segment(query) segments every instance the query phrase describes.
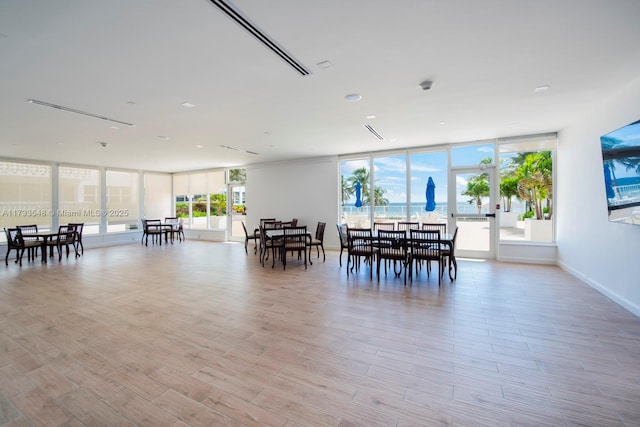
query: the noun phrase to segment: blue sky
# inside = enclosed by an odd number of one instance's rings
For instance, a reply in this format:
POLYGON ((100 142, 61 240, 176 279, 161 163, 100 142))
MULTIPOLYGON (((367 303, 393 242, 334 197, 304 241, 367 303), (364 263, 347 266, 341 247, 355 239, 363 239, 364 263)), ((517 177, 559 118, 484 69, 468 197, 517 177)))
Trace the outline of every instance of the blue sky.
MULTIPOLYGON (((428 178, 432 177, 436 185, 436 203, 445 203, 447 199, 447 151, 432 151, 428 152, 410 154, 411 166, 411 203, 426 203, 425 191, 428 178)), ((385 197, 392 203, 405 203, 407 199, 407 187, 406 178, 407 163, 405 155, 390 155, 388 156, 374 158, 374 176, 376 185, 386 189, 385 197)), ((467 166, 478 165, 482 159, 493 156, 493 144, 478 145, 452 148, 452 161, 455 166, 467 166)), ((354 170, 363 167, 370 168, 369 159, 343 161, 341 173, 347 179, 354 170)), ((457 182, 458 192, 463 191, 466 187, 466 180, 461 177, 457 182)))

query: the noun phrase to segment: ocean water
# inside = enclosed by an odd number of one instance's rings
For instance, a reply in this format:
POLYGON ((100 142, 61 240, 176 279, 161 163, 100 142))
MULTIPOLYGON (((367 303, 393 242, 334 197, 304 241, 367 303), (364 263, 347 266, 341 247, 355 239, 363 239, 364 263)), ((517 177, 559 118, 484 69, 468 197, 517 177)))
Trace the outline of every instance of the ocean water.
MULTIPOLYGON (((375 217, 385 217, 391 219, 405 219, 407 216, 407 205, 403 203, 391 203, 387 206, 379 206, 375 207, 375 217)), ((427 212, 425 209, 425 203, 412 203, 410 206, 410 218, 419 218, 425 215, 436 213, 443 217, 447 217, 447 203, 438 203, 434 212, 427 212)), ((462 202, 457 204, 457 210, 458 214, 478 214, 476 205, 462 202)), ((342 211, 346 214, 367 214, 369 211, 369 206, 364 206, 357 208, 352 205, 344 205, 342 211)), ((489 212, 487 206, 484 206, 482 212, 483 213, 489 212)))

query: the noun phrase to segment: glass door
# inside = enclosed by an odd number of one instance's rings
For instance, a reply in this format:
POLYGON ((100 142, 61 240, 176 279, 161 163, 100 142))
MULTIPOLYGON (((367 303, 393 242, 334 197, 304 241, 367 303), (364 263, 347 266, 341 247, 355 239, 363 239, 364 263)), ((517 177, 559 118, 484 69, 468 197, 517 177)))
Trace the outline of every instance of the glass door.
MULTIPOLYGON (((244 184, 229 184, 227 198, 228 202, 227 216, 229 226, 227 230, 228 240, 233 241, 244 241, 245 237, 241 222, 246 221, 246 194, 244 184)), ((253 230, 250 224, 245 224, 250 234, 253 230)))
POLYGON ((494 188, 495 168, 488 165, 466 168, 457 168, 451 171, 449 187, 450 191, 449 199, 455 203, 449 203, 449 230, 453 231, 455 227, 459 227, 456 244, 456 255, 462 257, 485 258, 493 258, 495 254, 495 192, 494 188))

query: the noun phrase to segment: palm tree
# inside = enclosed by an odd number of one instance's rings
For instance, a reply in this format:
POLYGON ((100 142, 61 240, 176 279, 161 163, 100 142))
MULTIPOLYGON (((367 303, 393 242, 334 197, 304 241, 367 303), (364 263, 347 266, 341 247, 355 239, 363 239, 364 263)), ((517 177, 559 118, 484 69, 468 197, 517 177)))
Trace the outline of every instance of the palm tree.
POLYGON ((477 209, 479 215, 481 213, 482 205, 482 197, 488 197, 490 190, 488 180, 485 175, 487 174, 483 174, 472 177, 467 183, 467 189, 460 194, 465 195, 472 197, 468 201, 469 204, 476 203, 477 209))
POLYGON ((355 194, 356 184, 358 181, 361 185, 361 200, 364 206, 365 205, 370 203, 369 190, 370 175, 368 170, 365 166, 357 169, 352 172, 352 176, 347 179, 349 184, 348 188, 351 194, 355 194))
POLYGON ((521 199, 526 201, 534 211, 536 219, 544 219, 544 214, 542 206, 542 202, 546 200, 549 217, 552 213, 551 201, 552 191, 552 160, 550 151, 530 153, 525 156, 523 162, 517 170, 518 184, 518 194, 521 199))
POLYGON ((346 181, 344 176, 341 176, 341 203, 343 207, 345 203, 345 201, 349 199, 353 193, 351 188, 346 181))
POLYGON ((389 204, 389 200, 384 197, 384 193, 385 194, 387 190, 382 188, 382 187, 375 186, 374 189, 374 202, 375 206, 388 206, 389 204))

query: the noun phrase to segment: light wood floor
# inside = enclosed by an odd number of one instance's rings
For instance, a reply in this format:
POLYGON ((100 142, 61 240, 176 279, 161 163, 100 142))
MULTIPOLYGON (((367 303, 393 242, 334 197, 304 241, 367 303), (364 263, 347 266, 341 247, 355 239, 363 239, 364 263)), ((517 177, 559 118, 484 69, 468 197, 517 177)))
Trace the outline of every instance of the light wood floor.
POLYGON ((347 278, 336 252, 328 252, 326 263, 315 261, 307 270, 291 258, 286 268, 262 268, 251 251, 246 256, 242 244, 191 242, 145 247, 138 244, 89 250, 81 257, 42 264, 38 261, 0 267, 0 426, 397 426, 640 426, 640 320, 557 267, 459 260, 458 280, 438 287, 436 278, 422 277, 406 287, 394 276, 371 282, 366 268, 347 278))

